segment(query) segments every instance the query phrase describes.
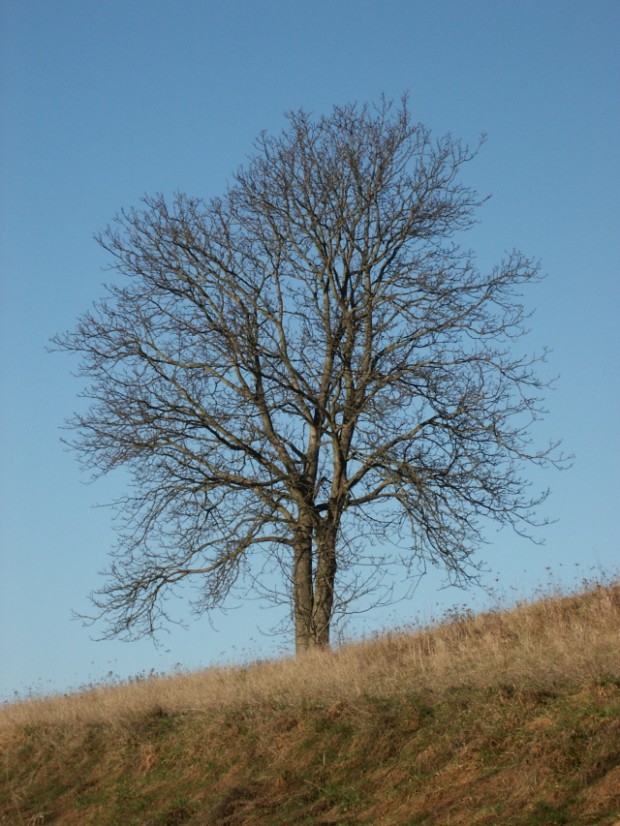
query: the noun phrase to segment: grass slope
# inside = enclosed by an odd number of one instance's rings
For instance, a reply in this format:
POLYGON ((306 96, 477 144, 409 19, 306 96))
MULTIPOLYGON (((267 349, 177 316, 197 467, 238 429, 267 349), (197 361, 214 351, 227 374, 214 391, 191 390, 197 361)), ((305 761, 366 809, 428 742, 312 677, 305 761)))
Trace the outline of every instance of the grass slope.
POLYGON ((130 684, 96 687, 75 695, 10 704, 0 709, 0 823, 17 825, 170 826, 174 824, 365 825, 501 824, 505 826, 604 824, 615 826, 620 822, 620 584, 592 587, 578 595, 550 598, 509 611, 460 618, 414 633, 396 633, 300 659, 138 680, 130 684))

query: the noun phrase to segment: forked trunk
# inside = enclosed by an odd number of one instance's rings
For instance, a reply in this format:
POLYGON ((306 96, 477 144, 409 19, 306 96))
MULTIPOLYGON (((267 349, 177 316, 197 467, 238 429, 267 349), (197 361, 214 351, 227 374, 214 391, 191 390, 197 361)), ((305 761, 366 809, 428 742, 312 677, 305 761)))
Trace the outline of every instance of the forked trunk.
POLYGON ((337 568, 336 561, 335 530, 320 531, 320 536, 314 538, 311 530, 300 529, 295 544, 293 584, 294 596, 295 644, 297 654, 301 654, 313 649, 330 647, 330 628, 333 610, 335 577, 337 568))

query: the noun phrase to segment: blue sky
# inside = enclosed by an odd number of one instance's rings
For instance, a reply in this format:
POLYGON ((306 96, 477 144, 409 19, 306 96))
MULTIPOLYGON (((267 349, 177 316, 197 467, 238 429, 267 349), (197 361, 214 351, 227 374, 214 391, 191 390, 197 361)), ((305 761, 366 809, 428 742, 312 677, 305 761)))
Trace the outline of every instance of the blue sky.
MULTIPOLYGON (((114 537, 108 508, 96 508, 123 490, 121 477, 90 484, 60 442, 60 425, 74 409, 79 388, 69 357, 45 352, 49 336, 68 329, 102 292, 106 257, 91 238, 123 206, 135 205, 144 193, 183 191, 200 196, 217 195, 247 156, 260 130, 279 131, 285 111, 302 107, 320 115, 336 104, 409 94, 412 114, 438 134, 450 131, 473 144, 485 132, 488 143, 467 170, 467 182, 491 197, 470 240, 484 266, 515 247, 540 260, 548 279, 525 297, 535 311, 528 348, 553 347, 547 375, 561 374, 541 435, 561 436, 576 457, 572 471, 532 475, 536 486, 553 488, 545 511, 559 521, 545 531, 546 546, 535 546, 508 533, 493 533, 480 558, 490 567, 486 578, 510 598, 532 595, 550 574, 563 585, 618 569, 620 409, 620 5, 615 0, 565 1, 429 0, 232 0, 226 4, 209 0, 4 0, 0 12, 0 389, 0 700, 28 692, 64 691, 113 674, 120 677, 291 652, 289 640, 263 634, 279 617, 254 601, 208 621, 189 618, 188 630, 173 628, 156 649, 151 642, 96 642, 71 613, 88 610, 87 593, 98 586, 114 537)), ((442 589, 440 576, 423 579, 412 601, 354 620, 346 631, 357 634, 437 616, 452 604, 483 605, 483 594, 442 589)))

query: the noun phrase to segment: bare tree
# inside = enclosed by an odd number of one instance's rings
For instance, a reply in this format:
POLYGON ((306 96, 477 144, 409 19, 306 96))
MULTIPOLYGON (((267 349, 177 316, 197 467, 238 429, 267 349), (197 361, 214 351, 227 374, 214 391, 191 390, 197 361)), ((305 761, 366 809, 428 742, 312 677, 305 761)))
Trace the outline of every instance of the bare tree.
POLYGON ((522 471, 529 464, 556 464, 555 446, 533 447, 530 426, 540 415, 543 384, 534 369, 542 357, 513 355, 513 341, 525 332, 519 288, 538 278, 537 265, 516 251, 486 274, 458 241, 472 224, 481 199, 458 179, 461 168, 477 154, 450 136, 434 140, 426 128, 412 121, 405 100, 401 106, 347 106, 315 120, 302 111, 291 114, 282 135, 259 137, 253 157, 221 198, 205 201, 179 194, 170 205, 163 197, 146 198, 139 210, 122 211, 98 240, 113 257, 119 274, 104 300, 80 318, 75 330, 54 339, 59 348, 80 353, 91 405, 69 422, 77 434, 75 446, 88 466, 103 474, 121 466, 131 470, 133 484, 122 502, 124 525, 106 585, 93 599, 110 621, 110 634, 153 633, 166 618, 165 597, 176 584, 193 577, 200 583, 197 611, 220 606, 244 573, 260 588, 260 565, 273 561, 284 574, 282 596, 291 603, 297 652, 329 644, 331 619, 363 591, 371 591, 390 564, 397 560, 412 575, 421 561, 442 565, 456 579, 468 579, 488 519, 526 532, 544 495, 532 497, 522 471))

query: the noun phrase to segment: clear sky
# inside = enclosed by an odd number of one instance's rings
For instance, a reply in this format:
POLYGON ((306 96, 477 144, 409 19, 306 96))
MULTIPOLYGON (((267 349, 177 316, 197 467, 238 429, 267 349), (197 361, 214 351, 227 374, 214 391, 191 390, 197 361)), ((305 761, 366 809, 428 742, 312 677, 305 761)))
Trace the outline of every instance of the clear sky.
MULTIPOLYGON (((412 114, 439 135, 449 131, 474 144, 482 132, 488 139, 478 159, 467 168, 467 182, 491 197, 471 238, 484 266, 515 247, 540 260, 548 279, 525 297, 535 311, 528 347, 552 346, 548 375, 561 374, 557 388, 548 398, 549 415, 540 435, 561 436, 576 458, 572 470, 533 475, 536 486, 553 488, 545 511, 559 521, 544 532, 546 544, 539 548, 506 532, 492 533, 481 557, 490 567, 485 580, 512 598, 532 595, 549 574, 564 585, 618 569, 620 490, 620 4, 615 0, 470 0, 467 4, 454 0, 229 0, 3 0, 0 10, 0 256, 0 700, 28 692, 66 691, 113 674, 119 677, 290 653, 289 640, 263 634, 279 617, 254 601, 208 621, 189 619, 189 629, 173 628, 156 649, 151 642, 97 642, 71 613, 88 611, 88 591, 97 588, 114 538, 108 508, 96 508, 123 489, 120 477, 90 485, 60 441, 60 425, 73 412, 80 387, 69 356, 45 352, 49 336, 68 329, 103 291, 105 256, 92 239, 120 207, 135 205, 144 193, 183 191, 204 197, 219 194, 261 130, 280 131, 285 111, 302 107, 320 115, 336 104, 409 94, 412 114)), ((356 634, 437 616, 450 605, 482 605, 480 591, 441 590, 442 577, 428 576, 411 601, 352 621, 346 632, 356 634)))

